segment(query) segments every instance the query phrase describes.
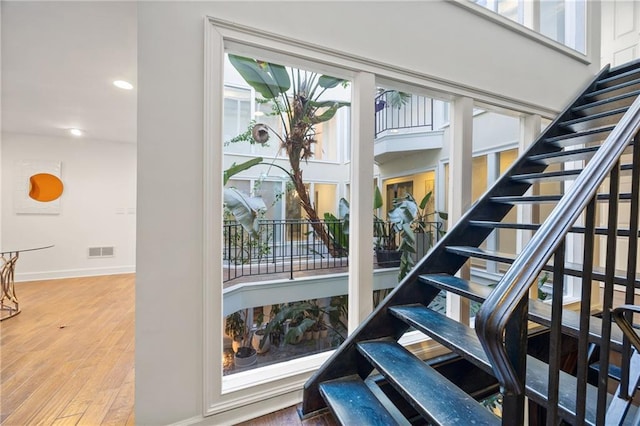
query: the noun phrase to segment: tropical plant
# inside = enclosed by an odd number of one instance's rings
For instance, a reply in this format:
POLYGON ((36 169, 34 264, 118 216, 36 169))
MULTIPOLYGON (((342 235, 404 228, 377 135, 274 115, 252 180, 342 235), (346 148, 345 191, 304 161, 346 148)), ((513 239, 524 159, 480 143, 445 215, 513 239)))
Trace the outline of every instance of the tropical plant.
POLYGON ((400 242, 398 248, 402 253, 399 272, 399 279, 403 279, 415 264, 414 256, 416 253, 416 234, 427 233, 429 247, 434 243, 437 236, 433 233, 441 232, 438 226, 434 229, 431 225, 433 222, 432 218, 438 217, 445 221, 448 217, 447 213, 436 211, 426 211, 433 192, 429 191, 423 198, 419 205, 415 200, 411 194, 406 194, 404 197, 393 199, 393 207, 388 213, 388 219, 393 225, 394 230, 399 234, 400 242))
POLYGON ((350 103, 322 99, 326 90, 345 84, 347 80, 296 69, 288 69, 284 66, 235 55, 229 55, 229 60, 243 78, 264 100, 272 101, 273 114, 282 120, 282 135, 278 134, 275 130, 265 124, 258 123, 252 128, 251 137, 252 143, 266 143, 269 137, 268 132, 276 134, 288 158, 291 168, 290 175, 301 205, 317 236, 333 256, 342 256, 343 250, 339 247, 335 246, 312 204, 308 189, 303 180, 303 172, 301 162, 307 162, 313 155, 312 145, 316 143, 316 125, 327 121, 334 117, 337 111, 350 103))
MULTIPOLYGON (((259 229, 259 220, 260 212, 266 210, 266 206, 261 197, 252 197, 235 188, 224 188, 224 203, 229 212, 233 215, 236 221, 253 237, 257 237, 259 229)), ((258 157, 239 164, 233 163, 228 169, 223 172, 223 185, 226 185, 231 177, 264 161, 262 157, 258 157)))
MULTIPOLYGON (((350 209, 350 203, 342 197, 339 201, 338 212, 339 218, 331 213, 325 213, 324 218, 326 223, 336 223, 342 225, 335 227, 329 227, 329 233, 335 245, 338 245, 348 251, 349 245, 350 209)), ((388 223, 374 213, 383 206, 383 202, 381 193, 378 187, 375 187, 374 194, 373 218, 374 232, 374 245, 375 249, 385 249, 396 250, 394 233, 392 229, 388 227, 388 223)))
POLYGON ((247 323, 248 315, 248 308, 243 310, 237 311, 227 316, 225 323, 225 333, 235 341, 240 343, 240 347, 250 347, 250 330, 247 323))
POLYGON ((268 334, 280 328, 287 320, 289 323, 289 327, 284 337, 285 343, 294 343, 298 342, 305 332, 325 328, 331 328, 336 334, 341 336, 341 333, 346 329, 346 325, 338 318, 333 313, 339 310, 339 307, 330 303, 327 307, 319 305, 317 299, 309 300, 288 303, 281 305, 277 314, 270 320, 265 329, 265 333, 268 334), (325 320, 325 316, 330 318, 329 325, 325 320))

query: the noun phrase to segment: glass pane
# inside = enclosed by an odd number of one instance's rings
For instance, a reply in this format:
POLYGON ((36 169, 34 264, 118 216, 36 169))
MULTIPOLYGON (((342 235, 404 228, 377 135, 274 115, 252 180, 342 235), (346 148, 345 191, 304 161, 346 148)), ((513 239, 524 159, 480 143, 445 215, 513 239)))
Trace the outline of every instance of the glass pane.
POLYGON ((347 242, 337 240, 345 236, 342 221, 325 221, 325 213, 337 215, 338 185, 346 183, 339 178, 348 175, 347 165, 334 164, 310 165, 315 160, 334 162, 348 140, 342 136, 350 134, 349 123, 350 81, 341 81, 331 89, 307 87, 332 80, 311 71, 285 67, 275 64, 265 67, 262 61, 228 55, 225 65, 224 135, 227 142, 222 151, 227 174, 231 174, 224 193, 225 213, 223 248, 223 314, 226 324, 222 350, 224 355, 223 372, 228 374, 264 366, 328 350, 341 343, 346 335, 347 302, 348 276, 347 242), (280 84, 275 98, 271 98, 273 92, 263 93, 253 79, 246 81, 234 66, 241 63, 255 71, 252 75, 277 71, 280 84), (323 274, 332 274, 332 286, 323 286, 323 274), (314 290, 313 299, 309 295, 311 286, 314 290))
POLYGON ((540 33, 552 39, 564 44, 565 38, 565 4, 564 0, 548 0, 540 2, 540 33))

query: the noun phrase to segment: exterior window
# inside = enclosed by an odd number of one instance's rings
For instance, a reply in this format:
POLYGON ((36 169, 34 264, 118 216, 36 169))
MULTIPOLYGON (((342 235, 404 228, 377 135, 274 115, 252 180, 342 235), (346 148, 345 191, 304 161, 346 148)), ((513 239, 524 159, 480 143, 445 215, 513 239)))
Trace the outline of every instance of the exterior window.
POLYGON ((224 90, 224 119, 223 123, 224 133, 224 140, 228 141, 246 130, 251 118, 251 90, 247 89, 226 86, 224 90))
POLYGON ((539 33, 581 53, 586 53, 586 0, 534 0, 539 7, 526 10, 539 10, 538 20, 525 15, 524 0, 469 0, 475 3, 522 25, 526 25, 527 22, 539 22, 539 28, 530 28, 539 33))
POLYGON ((270 365, 308 356, 333 349, 346 338, 348 318, 347 277, 333 278, 336 283, 322 290, 310 292, 309 287, 320 288, 309 280, 323 284, 323 274, 332 275, 347 272, 348 242, 341 221, 332 218, 338 215, 338 181, 327 182, 344 175, 345 164, 311 164, 317 160, 337 163, 342 146, 350 132, 350 82, 338 77, 230 54, 225 56, 223 129, 225 145, 221 151, 225 170, 233 175, 225 186, 223 213, 224 217, 222 251, 222 317, 223 321, 222 360, 223 388, 244 381, 245 372, 256 369, 257 374, 269 375, 276 371, 270 365), (260 83, 275 78, 269 73, 277 74, 277 87, 266 91, 260 83))

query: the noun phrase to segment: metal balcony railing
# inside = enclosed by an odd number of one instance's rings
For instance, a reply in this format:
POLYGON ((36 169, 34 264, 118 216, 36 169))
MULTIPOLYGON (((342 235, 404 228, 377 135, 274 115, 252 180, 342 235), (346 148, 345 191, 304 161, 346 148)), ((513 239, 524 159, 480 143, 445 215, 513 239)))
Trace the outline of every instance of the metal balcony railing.
POLYGON ((375 97, 375 136, 377 137, 382 133, 389 130, 404 129, 422 128, 429 131, 433 130, 433 99, 424 96, 412 95, 403 98, 400 92, 392 91, 386 91, 375 97))
MULTIPOLYGON (((252 238, 240 224, 234 221, 224 221, 224 242, 223 255, 224 283, 240 277, 269 274, 288 273, 291 280, 295 272, 348 267, 348 262, 346 250, 343 257, 332 256, 320 239, 316 238, 310 222, 306 220, 296 219, 292 220, 261 220, 257 238, 252 238)), ((323 221, 325 226, 330 233, 334 235, 342 229, 343 225, 342 221, 323 221)))
MULTIPOLYGON (((294 219, 292 220, 261 220, 257 237, 253 237, 236 221, 224 221, 223 280, 226 283, 241 277, 274 274, 287 274, 289 279, 293 279, 296 272, 348 268, 348 241, 343 232, 344 222, 340 220, 336 221, 322 221, 329 235, 333 236, 335 245, 340 249, 338 241, 346 241, 340 256, 331 255, 320 239, 316 237, 310 222, 304 219, 294 219)), ((443 235, 442 222, 428 222, 421 225, 427 231, 416 234, 415 248, 419 257, 423 256, 439 239, 443 235)), ((380 227, 376 230, 382 234, 372 241, 372 256, 375 249, 386 248, 396 250, 400 243, 398 234, 393 231, 393 224, 385 223, 383 231, 380 227)))

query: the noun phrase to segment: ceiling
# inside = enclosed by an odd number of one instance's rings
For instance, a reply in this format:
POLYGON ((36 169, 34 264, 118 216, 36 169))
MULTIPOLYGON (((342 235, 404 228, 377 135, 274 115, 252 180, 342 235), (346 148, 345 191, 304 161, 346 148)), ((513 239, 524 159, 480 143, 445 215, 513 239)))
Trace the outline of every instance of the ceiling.
POLYGON ((2 131, 7 132, 71 138, 67 130, 74 127, 85 130, 84 138, 132 143, 136 143, 137 45, 137 19, 135 2, 28 2, 3 0, 1 4, 2 104, 2 131), (134 90, 117 89, 112 82, 116 80, 124 80, 134 84, 134 90))

